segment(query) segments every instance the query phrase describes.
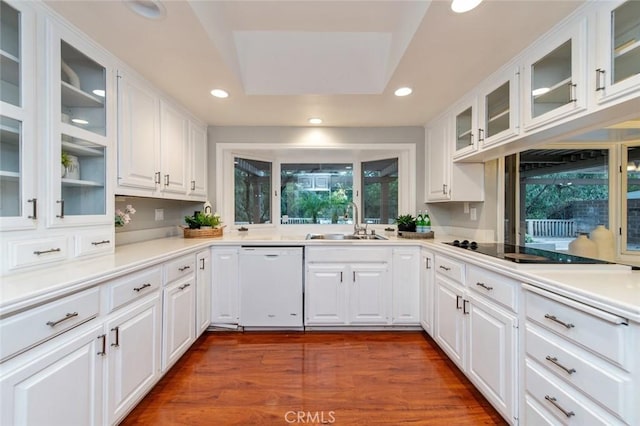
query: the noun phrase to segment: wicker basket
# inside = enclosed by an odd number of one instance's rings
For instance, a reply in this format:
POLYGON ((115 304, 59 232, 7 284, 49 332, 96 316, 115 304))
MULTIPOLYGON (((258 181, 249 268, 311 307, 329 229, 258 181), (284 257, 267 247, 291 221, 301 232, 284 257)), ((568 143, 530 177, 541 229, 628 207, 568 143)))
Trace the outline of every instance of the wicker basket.
POLYGON ((221 237, 223 234, 223 228, 213 228, 197 229, 183 228, 184 234, 184 238, 208 238, 221 237))
POLYGON ((432 231, 424 233, 413 232, 403 231, 399 231, 398 233, 398 237, 402 238, 415 239, 430 239, 434 238, 434 232, 432 231))

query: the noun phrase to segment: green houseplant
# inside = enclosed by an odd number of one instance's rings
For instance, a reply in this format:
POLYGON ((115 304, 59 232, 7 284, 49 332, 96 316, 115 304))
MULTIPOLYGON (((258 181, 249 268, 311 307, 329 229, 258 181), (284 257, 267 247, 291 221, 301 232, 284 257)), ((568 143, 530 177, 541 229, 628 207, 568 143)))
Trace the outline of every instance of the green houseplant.
POLYGON ((203 227, 216 227, 220 225, 221 221, 219 215, 216 214, 212 215, 206 215, 201 212, 197 212, 192 216, 185 216, 185 222, 190 229, 199 229, 203 227))
POLYGON ((404 214, 406 215, 401 215, 396 218, 395 221, 398 226, 398 231, 403 232, 401 231, 410 232, 416 232, 416 218, 409 214, 404 214))

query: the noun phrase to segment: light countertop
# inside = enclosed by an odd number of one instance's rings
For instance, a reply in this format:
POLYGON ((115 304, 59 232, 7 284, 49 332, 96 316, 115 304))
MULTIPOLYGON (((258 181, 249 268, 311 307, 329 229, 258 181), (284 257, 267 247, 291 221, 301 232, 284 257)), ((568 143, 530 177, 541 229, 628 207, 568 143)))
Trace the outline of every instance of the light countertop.
POLYGON ((323 246, 334 244, 360 246, 383 245, 400 246, 423 246, 436 253, 449 255, 522 281, 634 320, 640 323, 640 272, 616 265, 609 266, 593 265, 574 266, 570 265, 529 265, 525 268, 520 265, 449 246, 441 243, 457 238, 450 235, 441 235, 431 240, 405 239, 387 235, 387 241, 373 240, 305 240, 305 235, 292 235, 273 233, 228 233, 221 238, 203 239, 185 239, 181 237, 164 238, 117 247, 114 254, 70 262, 42 269, 0 277, 0 317, 101 283, 140 268, 155 265, 182 254, 189 254, 213 246, 262 245, 290 245, 323 246))

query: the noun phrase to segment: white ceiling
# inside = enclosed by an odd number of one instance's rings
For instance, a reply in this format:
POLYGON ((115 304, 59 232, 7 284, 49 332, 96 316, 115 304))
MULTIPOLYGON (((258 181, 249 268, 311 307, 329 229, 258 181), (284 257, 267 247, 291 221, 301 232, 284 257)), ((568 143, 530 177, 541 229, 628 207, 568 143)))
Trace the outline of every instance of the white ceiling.
POLYGON ((163 1, 167 14, 162 20, 148 20, 133 13, 121 0, 68 1, 52 0, 47 2, 53 9, 210 125, 230 125, 305 126, 309 117, 322 117, 325 126, 389 126, 424 125, 581 4, 584 0, 487 0, 471 12, 459 15, 451 12, 449 0, 420 1, 308 0, 292 1, 189 1, 183 0, 163 1), (400 99, 392 94, 400 86, 410 86, 415 90, 412 95, 400 99), (212 88, 223 88, 232 94, 228 99, 215 99, 209 93, 212 88))

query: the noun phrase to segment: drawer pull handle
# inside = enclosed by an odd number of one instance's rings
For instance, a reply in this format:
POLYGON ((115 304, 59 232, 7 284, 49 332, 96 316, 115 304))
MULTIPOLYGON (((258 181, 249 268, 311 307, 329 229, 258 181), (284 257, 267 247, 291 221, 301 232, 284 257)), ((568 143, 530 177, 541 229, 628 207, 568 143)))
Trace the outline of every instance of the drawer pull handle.
POLYGON ((191 285, 190 283, 187 283, 183 285, 178 287, 179 290, 183 290, 185 289, 191 285))
POLYGON ((78 312, 75 312, 71 313, 67 313, 64 318, 60 319, 56 321, 49 321, 45 324, 51 327, 55 327, 57 325, 62 322, 78 316, 78 312))
POLYGON ((493 290, 493 287, 489 286, 488 287, 485 283, 479 282, 477 282, 476 285, 481 287, 489 291, 493 290))
POLYGON ((154 181, 155 184, 160 184, 161 182, 161 172, 155 172, 154 181))
POLYGON ((119 347, 119 327, 115 327, 111 329, 111 331, 115 331, 115 343, 112 343, 111 346, 114 347, 119 347))
POLYGON ((446 271, 450 271, 452 269, 443 265, 439 265, 439 268, 442 269, 446 271))
POLYGON ((151 285, 150 283, 146 283, 139 287, 134 287, 133 289, 134 291, 139 292, 144 289, 152 286, 151 285))
POLYGON ((549 361, 565 371, 570 375, 576 372, 576 370, 572 368, 570 369, 564 366, 560 363, 558 361, 556 357, 546 356, 546 358, 545 359, 549 361))
POLYGON ((462 296, 456 295, 456 309, 462 309, 462 306, 460 306, 460 300, 462 300, 462 296))
POLYGON ((37 199, 35 198, 31 198, 33 199, 28 199, 27 202, 32 203, 33 207, 32 215, 28 216, 29 219, 37 220, 37 199))
POLYGON ((109 244, 110 242, 110 240, 101 240, 103 241, 91 242, 92 245, 96 246, 104 244, 109 244))
POLYGON ((64 200, 63 199, 59 200, 56 200, 56 204, 60 204, 60 215, 56 215, 57 218, 63 219, 65 216, 64 210, 65 208, 64 200))
POLYGON ((568 323, 562 321, 557 319, 556 316, 548 314, 544 314, 546 315, 544 317, 553 321, 557 323, 562 325, 568 329, 574 328, 575 327, 574 324, 568 323))
POLYGON ((469 312, 467 308, 469 301, 465 299, 463 301, 463 314, 469 314, 469 312))
POLYGON ((103 335, 98 336, 98 339, 102 339, 102 350, 99 352, 97 352, 97 355, 105 356, 106 354, 106 334, 101 334, 103 335))
POLYGON ((185 266, 177 269, 181 272, 186 271, 184 270, 190 269, 190 266, 187 265, 185 266))
POLYGON ((205 269, 205 258, 200 259, 201 261, 201 265, 200 269, 203 270, 205 269))
POLYGON ((59 248, 52 248, 52 249, 41 251, 35 251, 33 252, 34 254, 39 256, 43 254, 45 254, 57 252, 61 252, 61 249, 59 248))
POLYGON ((545 395, 545 399, 548 401, 555 407, 559 410, 568 418, 569 418, 575 415, 576 414, 572 411, 567 411, 558 404, 556 398, 554 397, 550 397, 549 395, 545 395))

